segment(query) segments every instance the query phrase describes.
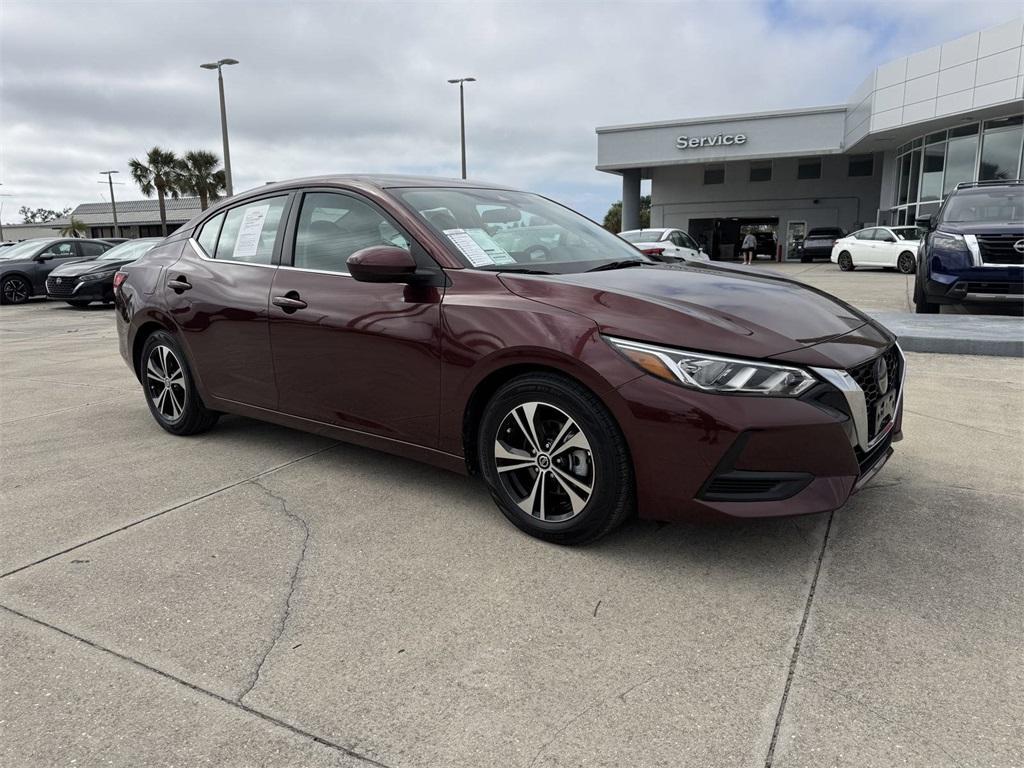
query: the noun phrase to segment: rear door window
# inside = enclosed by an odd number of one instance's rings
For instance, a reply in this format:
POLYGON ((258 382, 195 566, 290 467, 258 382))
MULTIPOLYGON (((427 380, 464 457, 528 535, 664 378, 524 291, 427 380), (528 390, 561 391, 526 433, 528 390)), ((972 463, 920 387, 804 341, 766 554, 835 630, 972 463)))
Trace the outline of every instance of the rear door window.
POLYGON ((76 244, 82 257, 91 258, 98 256, 110 248, 99 243, 89 242, 81 242, 76 244))
POLYGON ((202 227, 196 240, 202 249, 208 257, 213 258, 216 250, 217 242, 224 219, 224 214, 221 213, 206 222, 202 227))
POLYGON ((217 244, 214 258, 218 260, 267 265, 271 264, 275 246, 280 229, 282 216, 286 206, 287 196, 263 199, 231 209, 226 214, 217 244))

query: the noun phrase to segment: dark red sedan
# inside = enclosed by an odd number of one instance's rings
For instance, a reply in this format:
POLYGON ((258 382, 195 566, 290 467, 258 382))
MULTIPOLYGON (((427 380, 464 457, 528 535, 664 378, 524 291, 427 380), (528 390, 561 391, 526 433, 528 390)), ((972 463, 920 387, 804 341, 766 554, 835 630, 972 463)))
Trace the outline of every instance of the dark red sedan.
POLYGON ((504 515, 534 536, 565 544, 593 541, 633 514, 665 521, 705 515, 752 517, 813 513, 836 509, 886 462, 900 433, 905 360, 892 334, 833 296, 790 281, 711 265, 659 265, 589 220, 539 195, 471 182, 384 176, 329 176, 269 185, 224 201, 194 219, 115 277, 121 353, 142 383, 152 415, 166 431, 183 436, 211 428, 222 411, 262 419, 421 460, 452 470, 482 475, 504 515))

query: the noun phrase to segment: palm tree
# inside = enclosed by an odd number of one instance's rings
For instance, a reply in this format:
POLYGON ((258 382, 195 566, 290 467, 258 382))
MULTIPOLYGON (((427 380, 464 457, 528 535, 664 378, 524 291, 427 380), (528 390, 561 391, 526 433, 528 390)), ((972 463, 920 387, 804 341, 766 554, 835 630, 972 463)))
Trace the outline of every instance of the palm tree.
POLYGON ((154 146, 147 154, 144 163, 134 158, 129 161, 130 172, 143 194, 149 197, 156 191, 159 203, 159 209, 163 236, 168 235, 167 228, 165 204, 165 196, 169 195, 176 199, 179 195, 178 160, 173 151, 168 151, 154 146))
POLYGON ((60 230, 60 235, 64 237, 78 237, 83 236, 87 231, 87 227, 85 223, 73 216, 71 216, 66 225, 60 230))
POLYGON ((216 199, 218 193, 226 189, 224 171, 218 169, 221 160, 215 153, 203 150, 187 151, 179 161, 178 174, 181 190, 199 196, 202 211, 207 208, 211 199, 216 199))

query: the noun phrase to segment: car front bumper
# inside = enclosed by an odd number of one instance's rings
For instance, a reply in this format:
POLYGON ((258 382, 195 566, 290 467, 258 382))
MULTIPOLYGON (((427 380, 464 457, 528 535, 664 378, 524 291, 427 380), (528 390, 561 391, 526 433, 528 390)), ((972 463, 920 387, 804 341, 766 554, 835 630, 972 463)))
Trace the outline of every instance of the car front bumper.
POLYGON ((971 303, 1017 303, 1024 302, 1024 267, 1018 266, 997 267, 986 266, 946 271, 932 271, 924 281, 926 298, 931 302, 946 304, 971 303))
POLYGON ((58 284, 53 277, 47 279, 46 286, 46 294, 48 299, 59 301, 113 301, 113 279, 108 279, 89 281, 79 281, 75 278, 61 278, 62 282, 58 284), (73 281, 69 285, 68 281, 73 281))
POLYGON ((814 369, 824 382, 802 398, 774 398, 708 394, 686 389, 648 375, 633 380, 617 389, 627 413, 618 417, 633 456, 639 512, 641 518, 674 521, 721 517, 743 518, 800 515, 835 510, 879 472, 892 454, 892 443, 901 439, 904 359, 896 346, 901 368, 899 377, 887 391, 889 415, 876 434, 871 434, 865 407, 875 405, 848 373, 837 369, 814 369))

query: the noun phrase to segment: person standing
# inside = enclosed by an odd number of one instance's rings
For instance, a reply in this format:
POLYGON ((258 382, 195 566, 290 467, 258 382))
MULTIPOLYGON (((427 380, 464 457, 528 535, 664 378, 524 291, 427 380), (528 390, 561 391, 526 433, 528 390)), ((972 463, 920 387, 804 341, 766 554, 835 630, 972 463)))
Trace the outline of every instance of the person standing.
POLYGON ((741 246, 741 250, 745 265, 750 265, 755 254, 757 241, 753 233, 748 232, 743 239, 741 246))

